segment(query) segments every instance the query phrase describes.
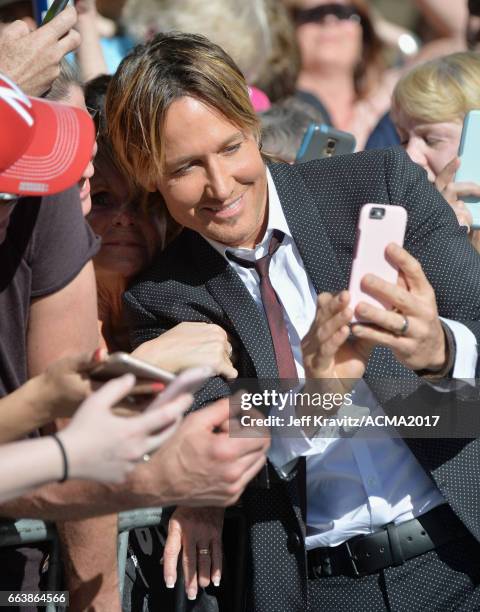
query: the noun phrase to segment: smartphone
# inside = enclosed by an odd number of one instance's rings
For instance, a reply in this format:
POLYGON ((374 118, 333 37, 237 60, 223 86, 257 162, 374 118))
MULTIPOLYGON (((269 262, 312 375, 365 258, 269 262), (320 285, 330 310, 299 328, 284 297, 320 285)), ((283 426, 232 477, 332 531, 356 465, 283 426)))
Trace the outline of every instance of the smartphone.
POLYGON ((34 17, 36 22, 38 26, 40 26, 46 13, 48 9, 48 0, 32 0, 32 8, 34 17))
MULTIPOLYGON (((455 182, 472 182, 480 184, 480 166, 479 162, 480 152, 480 110, 472 110, 466 114, 464 121, 458 154, 461 161, 460 166, 455 175, 455 182)), ((480 229, 480 199, 476 196, 462 198, 473 217, 472 229, 480 229)))
POLYGON ((184 393, 191 393, 193 394, 200 390, 207 380, 214 375, 214 371, 210 367, 207 366, 203 367, 190 368, 180 373, 161 393, 159 397, 162 401, 167 402, 184 393))
MULTIPOLYGON (((360 213, 357 231, 354 255, 349 285, 349 290, 351 297, 350 307, 354 309, 362 301, 384 309, 389 309, 393 306, 388 303, 383 303, 363 292, 360 285, 363 278, 367 273, 372 273, 393 284, 398 281, 398 269, 386 260, 385 253, 386 246, 393 242, 403 247, 407 221, 407 210, 401 206, 376 204, 370 203, 363 206, 360 213)), ((354 316, 351 322, 361 322, 354 316)))
POLYGON ((116 352, 109 355, 104 362, 97 365, 89 372, 89 376, 93 379, 103 381, 118 377, 127 373, 132 373, 139 379, 143 379, 166 383, 172 382, 177 376, 167 371, 152 365, 142 360, 136 358, 124 352, 116 352))
POLYGON ((356 143, 355 138, 352 134, 334 128, 324 124, 319 124, 311 123, 305 133, 296 157, 296 163, 307 162, 307 161, 351 153, 355 150, 356 143))
POLYGON ((52 4, 49 7, 46 13, 41 22, 41 25, 45 25, 58 15, 62 11, 63 11, 70 2, 70 0, 54 0, 52 4))

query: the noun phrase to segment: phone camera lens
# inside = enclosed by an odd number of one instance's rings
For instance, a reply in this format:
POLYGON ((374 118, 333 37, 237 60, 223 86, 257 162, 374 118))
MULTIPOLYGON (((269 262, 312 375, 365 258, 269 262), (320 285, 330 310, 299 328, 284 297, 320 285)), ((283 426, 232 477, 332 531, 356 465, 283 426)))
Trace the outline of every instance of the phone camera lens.
POLYGON ((386 212, 384 208, 375 207, 370 210, 369 218, 374 219, 383 219, 385 215, 385 211, 386 212))
POLYGON ((336 142, 334 139, 330 138, 327 140, 326 149, 326 154, 329 158, 335 154, 336 142))

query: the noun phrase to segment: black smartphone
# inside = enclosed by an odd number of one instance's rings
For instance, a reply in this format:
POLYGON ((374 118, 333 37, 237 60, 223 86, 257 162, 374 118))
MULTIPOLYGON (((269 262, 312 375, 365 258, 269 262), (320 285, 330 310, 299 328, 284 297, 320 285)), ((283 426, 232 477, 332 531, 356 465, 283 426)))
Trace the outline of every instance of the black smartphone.
POLYGON ((319 124, 311 123, 306 131, 296 157, 296 163, 300 163, 322 158, 351 153, 354 151, 356 143, 355 138, 352 134, 334 128, 323 124, 319 124))
POLYGON ((69 3, 69 0, 54 0, 54 1, 48 10, 41 24, 41 25, 45 25, 58 15, 62 11, 64 10, 69 3))

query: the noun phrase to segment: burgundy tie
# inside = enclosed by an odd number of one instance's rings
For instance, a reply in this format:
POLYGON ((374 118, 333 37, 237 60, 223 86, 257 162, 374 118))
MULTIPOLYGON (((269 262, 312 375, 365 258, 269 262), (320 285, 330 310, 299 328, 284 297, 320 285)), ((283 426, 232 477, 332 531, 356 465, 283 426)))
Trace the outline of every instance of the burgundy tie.
POLYGON ((226 250, 226 257, 244 267, 255 268, 260 278, 260 292, 270 331, 275 353, 278 371, 280 378, 297 380, 297 372, 281 304, 269 278, 269 268, 272 257, 280 245, 284 237, 284 233, 278 230, 274 230, 269 246, 268 252, 263 258, 253 261, 243 259, 226 250))

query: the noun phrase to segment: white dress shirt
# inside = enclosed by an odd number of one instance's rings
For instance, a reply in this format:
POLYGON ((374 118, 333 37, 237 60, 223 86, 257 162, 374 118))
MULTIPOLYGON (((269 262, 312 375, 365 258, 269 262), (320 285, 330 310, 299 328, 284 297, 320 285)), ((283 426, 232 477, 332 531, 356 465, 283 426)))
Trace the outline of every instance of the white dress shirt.
MULTIPOLYGON (((297 437, 283 437, 273 430, 269 458, 276 467, 288 471, 288 465, 300 456, 305 456, 307 463, 307 549, 323 546, 335 546, 356 535, 374 531, 390 522, 400 523, 424 513, 445 501, 435 485, 422 468, 402 439, 391 437, 386 429, 379 435, 369 437, 367 429, 350 435, 338 429, 334 436, 307 438, 300 427, 297 437)), ((269 277, 281 303, 299 378, 305 377, 300 342, 308 331, 315 316, 317 294, 307 274, 283 212, 272 177, 267 169, 269 216, 265 237, 254 249, 228 248, 236 255, 245 259, 255 260, 265 256, 274 229, 281 230, 286 236, 270 262, 269 277)), ((460 323, 444 320, 454 335, 457 348, 453 376, 457 378, 474 378, 477 358, 476 338, 471 331, 460 323)), ((365 382, 361 380, 355 389, 354 401, 359 410, 368 411, 371 415, 382 414, 382 410, 365 382)), ((253 268, 247 268, 227 259, 238 274, 256 303, 262 308, 258 274, 253 268)), ((223 244, 207 240, 223 257, 227 248, 223 244)))

